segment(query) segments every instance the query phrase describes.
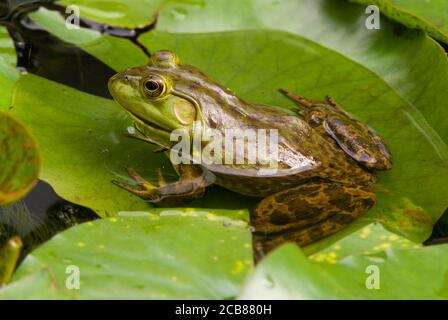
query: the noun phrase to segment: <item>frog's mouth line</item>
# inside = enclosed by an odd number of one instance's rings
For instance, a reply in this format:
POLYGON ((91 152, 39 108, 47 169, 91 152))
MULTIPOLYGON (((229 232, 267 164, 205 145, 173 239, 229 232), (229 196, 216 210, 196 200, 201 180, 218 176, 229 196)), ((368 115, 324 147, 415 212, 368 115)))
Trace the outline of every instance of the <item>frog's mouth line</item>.
POLYGON ((167 129, 163 128, 156 124, 152 122, 148 121, 147 120, 142 118, 130 111, 128 111, 131 115, 133 117, 144 124, 154 129, 159 130, 165 132, 169 132, 167 129))

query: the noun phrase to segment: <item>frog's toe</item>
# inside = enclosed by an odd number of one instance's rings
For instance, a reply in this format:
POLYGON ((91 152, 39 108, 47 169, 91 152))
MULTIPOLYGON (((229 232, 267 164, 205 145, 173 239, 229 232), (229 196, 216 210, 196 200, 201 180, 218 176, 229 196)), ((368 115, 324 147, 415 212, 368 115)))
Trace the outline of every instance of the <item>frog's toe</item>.
POLYGON ((126 170, 127 170, 129 175, 133 178, 133 180, 139 184, 143 189, 148 190, 152 190, 157 189, 157 186, 154 185, 149 182, 145 179, 132 168, 128 166, 126 166, 126 170))
POLYGON ((156 171, 156 176, 159 186, 161 187, 166 185, 166 181, 163 175, 161 168, 157 168, 156 171))
POLYGON ((280 88, 277 90, 293 101, 297 104, 302 107, 309 108, 313 106, 317 101, 301 96, 286 90, 282 88, 280 88))
POLYGON ((111 182, 115 185, 139 197, 145 200, 147 200, 154 201, 159 199, 159 196, 153 191, 157 189, 154 189, 150 190, 146 189, 140 189, 136 188, 133 186, 123 182, 116 180, 112 180, 111 182))

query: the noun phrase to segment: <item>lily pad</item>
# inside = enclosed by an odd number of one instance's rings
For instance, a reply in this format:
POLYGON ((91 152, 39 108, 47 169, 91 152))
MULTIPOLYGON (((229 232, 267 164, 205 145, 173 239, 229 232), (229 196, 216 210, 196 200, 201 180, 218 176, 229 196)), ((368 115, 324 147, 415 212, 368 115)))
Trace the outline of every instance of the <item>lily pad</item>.
POLYGON ((193 212, 165 211, 159 215, 139 213, 91 222, 75 227, 58 235, 28 256, 16 273, 12 285, 0 290, 0 299, 20 297, 23 291, 41 292, 36 298, 109 299, 223 299, 235 297, 238 291, 252 266, 250 233, 245 223, 227 218, 208 212, 193 212), (79 290, 69 289, 77 281, 70 277, 74 273, 73 269, 79 271, 79 290), (29 277, 41 279, 32 282, 29 277))
POLYGON ((0 112, 0 206, 8 204, 18 200, 27 194, 36 183, 38 178, 40 166, 40 155, 35 140, 24 126, 19 122, 8 114, 0 112))
POLYGON ((102 0, 98 1, 86 0, 63 0, 59 2, 66 6, 77 6, 81 15, 84 17, 100 23, 105 23, 114 26, 132 28, 143 27, 151 24, 155 21, 158 12, 164 3, 169 2, 165 0, 136 0, 132 1, 124 0, 102 0))
POLYGON ((387 249, 372 255, 354 255, 338 260, 332 258, 313 260, 308 259, 296 245, 285 245, 274 252, 259 264, 240 295, 240 299, 264 299, 268 300, 277 299, 448 299, 448 284, 447 280, 448 270, 448 245, 444 245, 413 249, 387 249))
POLYGON ((9 36, 8 32, 6 28, 0 25, 0 89, 0 111, 5 111, 9 106, 12 90, 15 82, 19 76, 19 71, 15 68, 17 60, 13 42, 9 36))
POLYGON ((350 0, 352 1, 367 5, 374 5, 378 6, 381 12, 390 18, 399 22, 410 28, 422 30, 441 42, 448 43, 448 13, 447 8, 448 4, 446 0, 431 0, 427 1, 417 0, 350 0))
POLYGON ((48 10, 41 7, 38 11, 30 15, 34 21, 43 26, 50 32, 67 42, 71 43, 83 49, 92 55, 101 57, 101 61, 112 68, 119 70, 125 69, 131 65, 144 65, 149 59, 143 51, 133 44, 130 40, 102 34, 98 31, 83 28, 77 29, 67 29, 65 26, 65 19, 57 12, 48 10))
MULTIPOLYGON (((315 261, 320 262, 320 261, 335 262, 352 255, 372 255, 381 254, 384 250, 391 249, 409 249, 420 248, 421 244, 416 243, 392 233, 384 228, 381 224, 376 223, 372 223, 360 229, 348 236, 338 241, 327 248, 309 256, 309 258, 315 261)), ((309 248, 302 250, 306 253, 309 248)))
MULTIPOLYGON (((298 35, 339 53, 375 73, 414 108, 422 114, 424 119, 422 130, 429 131, 434 130, 448 143, 448 118, 439 116, 433 109, 442 107, 446 101, 442 93, 447 91, 448 75, 448 62, 445 51, 434 41, 421 32, 407 29, 386 19, 381 19, 381 30, 368 30, 365 26, 366 17, 365 6, 341 0, 242 0, 238 1, 215 0, 211 1, 168 1, 160 8, 156 30, 172 33, 192 33, 219 32, 254 29, 259 30, 281 30, 298 35)), ((63 38, 69 36, 70 31, 63 27, 47 29, 63 38)), ((40 11, 31 16, 45 26, 49 23, 40 11)), ((100 55, 93 54, 102 61, 107 61, 109 53, 105 52, 100 55)), ((82 47, 92 54, 91 44, 82 47)), ((132 3, 140 4, 146 0, 137 0, 132 3)), ((123 54, 122 58, 133 59, 128 55, 123 54)), ((121 52, 129 51, 122 47, 121 52)))

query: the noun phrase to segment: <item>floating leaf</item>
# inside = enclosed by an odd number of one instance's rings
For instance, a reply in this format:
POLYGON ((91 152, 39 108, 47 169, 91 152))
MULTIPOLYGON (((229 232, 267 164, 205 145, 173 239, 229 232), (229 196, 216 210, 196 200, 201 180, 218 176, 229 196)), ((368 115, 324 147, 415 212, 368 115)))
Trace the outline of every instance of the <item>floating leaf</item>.
POLYGON ((36 183, 38 178, 40 165, 40 155, 35 141, 28 131, 23 125, 6 113, 0 112, 0 206, 16 201, 26 195, 36 183))
POLYGON ((82 28, 80 29, 67 29, 65 26, 65 19, 57 12, 48 10, 44 8, 40 8, 36 13, 31 14, 36 23, 43 25, 51 32, 65 41, 73 44, 82 48, 87 52, 95 56, 101 56, 103 62, 107 65, 118 70, 124 69, 132 65, 138 65, 147 63, 148 58, 143 51, 136 46, 129 40, 108 35, 104 35, 97 31, 82 28))
POLYGON ((390 248, 397 249, 402 249, 419 248, 420 245, 405 238, 399 236, 386 230, 380 224, 372 223, 360 229, 348 236, 338 241, 329 247, 321 251, 310 256, 310 259, 317 261, 322 261, 335 262, 349 256, 357 254, 370 255, 381 254, 381 252, 390 248))
POLYGON ((309 260, 296 246, 290 244, 283 246, 274 252, 259 264, 240 295, 240 299, 264 299, 268 300, 277 299, 448 299, 448 245, 444 245, 405 250, 401 249, 387 249, 372 255, 352 255, 339 260, 330 257, 309 260))
POLYGON ((242 283, 252 266, 251 244, 250 233, 245 223, 226 218, 207 211, 163 211, 160 216, 152 214, 136 213, 122 217, 98 220, 80 225, 58 235, 49 242, 35 250, 21 265, 15 276, 15 280, 12 285, 0 291, 0 299, 20 297, 23 291, 39 292, 38 298, 110 299, 223 299, 235 297, 242 283), (66 279, 79 271, 80 290, 69 290, 65 284, 76 285, 75 280, 66 279), (40 281, 29 279, 38 277, 40 281))
POLYGON ((428 0, 424 1, 420 0, 350 0, 352 1, 367 5, 377 5, 381 13, 401 23, 410 28, 422 30, 441 42, 448 43, 448 10, 447 12, 448 2, 445 0, 428 0))
POLYGON ((0 111, 5 110, 9 107, 10 100, 13 87, 15 82, 19 76, 19 71, 15 68, 16 64, 16 55, 13 42, 10 38, 6 28, 0 25, 0 89, 0 111))
POLYGON ((104 0, 100 1, 84 0, 62 0, 60 4, 67 6, 77 6, 82 16, 97 22, 104 23, 114 26, 131 28, 142 27, 152 24, 156 18, 158 10, 160 10, 161 6, 168 1, 164 0, 136 0, 132 1, 126 0, 104 0))

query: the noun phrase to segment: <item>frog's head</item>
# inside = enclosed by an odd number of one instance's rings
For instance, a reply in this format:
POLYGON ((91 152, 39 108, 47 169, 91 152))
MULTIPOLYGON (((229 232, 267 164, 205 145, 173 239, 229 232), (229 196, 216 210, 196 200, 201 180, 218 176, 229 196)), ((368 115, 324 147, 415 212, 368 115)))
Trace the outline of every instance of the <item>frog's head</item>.
POLYGON ((137 128, 146 132, 166 146, 170 146, 169 136, 172 131, 178 129, 191 129, 195 121, 199 121, 204 127, 218 127, 224 123, 229 124, 232 114, 243 102, 229 90, 219 85, 202 72, 193 66, 181 64, 175 54, 169 51, 157 51, 152 55, 151 60, 146 66, 130 68, 112 77, 109 81, 109 90, 114 99, 135 119, 137 128))
POLYGON ((114 99, 135 119, 137 128, 142 130, 154 137, 165 146, 169 145, 169 136, 172 131, 177 129, 190 128, 195 120, 199 120, 200 112, 196 101, 192 97, 176 91, 174 75, 178 67, 179 63, 177 56, 173 53, 168 51, 159 51, 154 53, 151 60, 148 65, 141 67, 130 68, 113 76, 108 83, 109 90, 114 99))

